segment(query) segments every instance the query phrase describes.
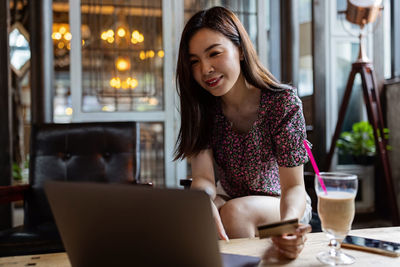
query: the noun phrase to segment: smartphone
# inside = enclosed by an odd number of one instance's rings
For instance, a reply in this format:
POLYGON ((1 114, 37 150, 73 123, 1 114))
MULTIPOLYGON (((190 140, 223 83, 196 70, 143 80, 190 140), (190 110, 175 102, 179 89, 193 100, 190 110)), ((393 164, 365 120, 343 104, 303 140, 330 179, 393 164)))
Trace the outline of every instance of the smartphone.
POLYGON ((400 243, 386 241, 374 239, 348 235, 342 242, 342 248, 348 248, 357 249, 369 252, 372 252, 389 256, 396 257, 400 256, 400 243))
POLYGON ((279 235, 286 234, 294 233, 295 232, 297 227, 298 227, 298 219, 289 219, 291 220, 281 221, 270 224, 258 226, 259 237, 262 238, 266 238, 279 235))

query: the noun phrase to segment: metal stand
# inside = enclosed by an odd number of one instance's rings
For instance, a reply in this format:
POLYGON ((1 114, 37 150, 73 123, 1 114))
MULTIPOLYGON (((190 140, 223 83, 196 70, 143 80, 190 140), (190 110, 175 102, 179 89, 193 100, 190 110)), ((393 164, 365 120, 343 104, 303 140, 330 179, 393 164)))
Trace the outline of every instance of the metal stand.
POLYGON ((358 72, 361 75, 363 94, 367 110, 368 118, 374 130, 374 133, 376 148, 380 158, 384 173, 387 191, 391 209, 393 225, 400 225, 399 213, 396 195, 394 189, 390 164, 387 152, 387 141, 383 137, 383 131, 384 127, 382 111, 374 73, 373 65, 370 62, 358 61, 352 64, 352 68, 350 73, 342 103, 340 108, 338 120, 333 137, 327 160, 327 165, 330 170, 331 166, 331 163, 335 149, 336 143, 340 133, 351 94, 355 76, 358 72))

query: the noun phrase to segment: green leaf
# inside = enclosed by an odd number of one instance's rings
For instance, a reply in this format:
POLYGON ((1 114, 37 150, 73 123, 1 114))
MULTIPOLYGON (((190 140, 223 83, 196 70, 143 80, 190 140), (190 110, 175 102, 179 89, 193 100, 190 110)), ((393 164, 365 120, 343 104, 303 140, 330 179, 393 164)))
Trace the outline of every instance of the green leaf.
MULTIPOLYGON (((351 133, 346 131, 341 133, 340 137, 336 145, 339 149, 339 153, 343 154, 347 154, 355 156, 372 156, 376 155, 376 149, 375 142, 374 131, 371 124, 367 121, 362 121, 353 124, 351 133)), ((389 137, 389 129, 385 128, 383 130, 383 137, 387 140, 389 137)), ((382 136, 378 130, 377 135, 378 137, 382 136)), ((387 148, 389 150, 392 148, 388 145, 387 148)))
POLYGON ((20 166, 16 163, 13 163, 12 168, 12 175, 14 180, 21 180, 23 179, 22 174, 22 170, 20 166))

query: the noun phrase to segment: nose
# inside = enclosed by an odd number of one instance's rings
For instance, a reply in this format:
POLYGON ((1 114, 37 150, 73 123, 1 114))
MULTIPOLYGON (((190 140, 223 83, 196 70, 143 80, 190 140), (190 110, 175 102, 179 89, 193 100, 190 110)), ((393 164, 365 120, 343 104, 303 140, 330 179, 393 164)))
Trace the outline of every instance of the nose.
POLYGON ((201 65, 202 70, 202 74, 205 75, 207 75, 213 72, 214 71, 214 67, 212 65, 209 61, 203 61, 201 65))

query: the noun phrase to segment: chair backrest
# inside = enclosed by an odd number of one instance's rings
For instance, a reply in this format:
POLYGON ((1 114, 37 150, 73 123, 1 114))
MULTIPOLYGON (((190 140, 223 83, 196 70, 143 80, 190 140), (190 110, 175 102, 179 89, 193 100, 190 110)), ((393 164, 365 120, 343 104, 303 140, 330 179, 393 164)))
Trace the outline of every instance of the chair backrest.
POLYGON ((30 151, 30 166, 29 177, 31 188, 25 198, 25 213, 24 226, 32 229, 49 225, 54 225, 54 220, 48 203, 43 190, 43 183, 49 180, 66 181, 83 181, 113 183, 138 183, 140 170, 140 135, 138 122, 100 122, 94 123, 48 124, 32 125, 30 151))

